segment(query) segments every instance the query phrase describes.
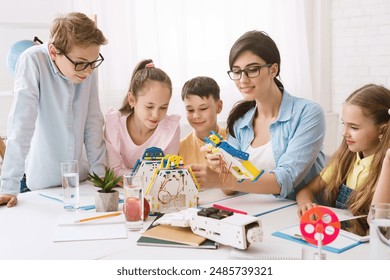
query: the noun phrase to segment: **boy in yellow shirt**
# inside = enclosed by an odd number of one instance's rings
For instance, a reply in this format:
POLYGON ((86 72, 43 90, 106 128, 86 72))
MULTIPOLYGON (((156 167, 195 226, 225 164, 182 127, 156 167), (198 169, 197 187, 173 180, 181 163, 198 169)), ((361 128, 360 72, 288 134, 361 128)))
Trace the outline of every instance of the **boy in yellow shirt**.
POLYGON ((225 139, 227 139, 226 129, 218 126, 217 119, 217 115, 222 111, 223 103, 220 97, 220 89, 215 80, 209 77, 199 76, 188 81, 183 85, 181 96, 185 105, 187 121, 194 130, 185 137, 181 139, 179 149, 179 155, 183 157, 184 165, 197 163, 198 164, 208 164, 205 153, 199 150, 206 143, 202 140, 210 135, 210 131, 214 131, 221 135, 225 139))

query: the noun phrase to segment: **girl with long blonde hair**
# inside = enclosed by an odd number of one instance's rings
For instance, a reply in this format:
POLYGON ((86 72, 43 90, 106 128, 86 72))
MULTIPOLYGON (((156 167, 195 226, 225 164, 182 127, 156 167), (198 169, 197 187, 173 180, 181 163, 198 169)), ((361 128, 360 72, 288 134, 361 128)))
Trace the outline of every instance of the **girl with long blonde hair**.
POLYGON ((318 203, 338 208, 347 209, 354 215, 367 215, 375 192, 377 183, 385 156, 390 144, 390 90, 382 86, 372 84, 368 84, 353 92, 345 101, 342 112, 343 130, 343 141, 323 171, 312 181, 297 193, 298 212, 299 216, 318 203))

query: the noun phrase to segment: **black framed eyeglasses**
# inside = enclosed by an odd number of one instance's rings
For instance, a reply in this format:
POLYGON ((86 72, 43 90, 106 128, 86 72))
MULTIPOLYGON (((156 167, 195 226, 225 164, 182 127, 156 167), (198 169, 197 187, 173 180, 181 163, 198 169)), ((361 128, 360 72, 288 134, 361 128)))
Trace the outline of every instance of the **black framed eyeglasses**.
POLYGON ((227 71, 228 74, 231 80, 240 80, 242 77, 242 73, 246 73, 244 74, 249 78, 254 78, 260 75, 260 72, 261 68, 265 67, 269 67, 273 64, 271 62, 270 64, 250 66, 242 70, 240 69, 236 69, 227 71))
POLYGON ((97 60, 90 62, 75 62, 69 57, 64 53, 66 52, 61 51, 64 56, 74 65, 74 70, 77 71, 82 71, 86 69, 90 66, 92 70, 98 67, 99 67, 104 60, 104 58, 99 52, 99 57, 97 60))

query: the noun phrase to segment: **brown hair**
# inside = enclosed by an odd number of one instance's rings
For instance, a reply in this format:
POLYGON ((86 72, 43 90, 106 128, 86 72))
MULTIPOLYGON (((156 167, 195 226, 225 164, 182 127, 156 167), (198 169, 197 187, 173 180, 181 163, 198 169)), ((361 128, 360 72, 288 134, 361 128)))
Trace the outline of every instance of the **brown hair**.
POLYGON ((67 14, 63 16, 57 17, 53 22, 50 29, 50 43, 54 45, 56 48, 65 53, 69 52, 73 46, 77 46, 82 47, 93 45, 103 45, 107 44, 107 40, 104 36, 101 30, 98 29, 95 22, 85 15, 85 14, 77 12, 73 12, 67 14))
MULTIPOLYGON (((274 79, 274 81, 279 88, 283 90, 284 86, 278 79, 280 71, 280 65, 281 63, 280 54, 276 44, 266 33, 262 31, 257 31, 255 30, 244 33, 240 38, 238 38, 235 42, 231 48, 229 56, 229 66, 231 70, 235 61, 239 55, 246 51, 249 51, 264 60, 266 64, 278 64, 278 71, 274 79)), ((240 101, 235 104, 228 117, 227 124, 228 129, 228 133, 235 137, 233 128, 235 121, 245 114, 245 113, 256 105, 256 101, 240 101)))
MULTIPOLYGON (((389 113, 390 103, 390 91, 382 86, 372 84, 368 84, 360 88, 354 92, 346 99, 345 103, 360 107, 364 115, 371 120, 376 125, 384 125, 382 132, 382 137, 378 143, 373 159, 368 177, 362 186, 352 192, 348 202, 348 209, 355 215, 364 215, 368 214, 370 206, 385 155, 387 150, 390 146, 390 117, 389 113)), ((325 199, 329 205, 334 206, 341 185, 346 182, 347 176, 353 167, 356 157, 356 153, 349 150, 344 138, 341 145, 331 159, 328 165, 332 166, 336 173, 327 185, 325 189, 325 199)))
MULTIPOLYGON (((162 70, 154 67, 152 59, 147 59, 138 63, 133 72, 132 75, 129 87, 128 92, 132 92, 133 96, 137 99, 140 90, 144 88, 149 82, 154 81, 159 82, 165 84, 169 89, 172 96, 172 84, 170 79, 168 75, 162 70)), ((134 109, 129 105, 127 94, 123 101, 121 108, 118 110, 122 113, 132 113, 134 109)))
POLYGON ((215 80, 209 77, 204 76, 200 76, 189 80, 184 84, 182 90, 181 94, 182 100, 183 100, 190 95, 194 95, 198 96, 202 98, 204 97, 208 98, 210 95, 216 101, 220 100, 220 88, 215 80))

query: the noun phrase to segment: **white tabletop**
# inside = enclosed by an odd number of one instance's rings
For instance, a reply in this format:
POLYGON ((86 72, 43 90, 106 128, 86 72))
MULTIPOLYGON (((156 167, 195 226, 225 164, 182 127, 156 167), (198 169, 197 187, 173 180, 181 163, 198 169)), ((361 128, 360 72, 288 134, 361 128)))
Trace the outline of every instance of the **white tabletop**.
MULTIPOLYGON (((64 242, 52 242, 52 235, 58 216, 64 213, 61 203, 41 196, 38 190, 18 195, 18 206, 10 208, 0 205, 0 219, 1 223, 0 238, 0 260, 34 259, 39 260, 53 259, 60 260, 84 259, 88 260, 97 259, 105 259, 118 260, 127 259, 146 260, 150 259, 173 260, 186 260, 229 259, 232 247, 222 245, 217 249, 195 249, 141 246, 137 246, 136 242, 140 236, 140 232, 128 232, 128 239, 64 242)), ((263 244, 280 252, 287 250, 293 246, 303 247, 303 259, 312 259, 316 249, 311 247, 270 235, 275 231, 298 224, 299 219, 296 213, 296 204, 264 215, 260 216, 264 234, 263 244)), ((369 243, 355 247, 339 254, 326 252, 327 259, 369 259, 369 243)), ((200 204, 206 204, 226 197, 221 191, 214 189, 200 192, 200 204)), ((96 188, 83 182, 80 187, 81 202, 92 201, 96 188)), ((43 190, 40 192, 61 192, 61 188, 43 190)), ((153 217, 148 217, 144 229, 153 221, 153 217)))

